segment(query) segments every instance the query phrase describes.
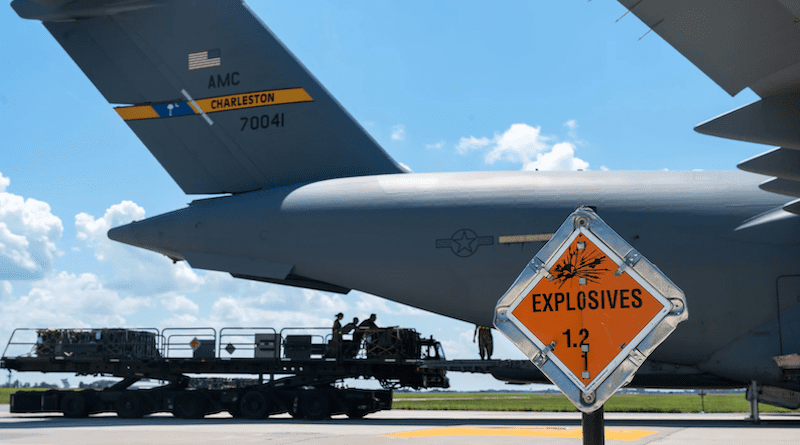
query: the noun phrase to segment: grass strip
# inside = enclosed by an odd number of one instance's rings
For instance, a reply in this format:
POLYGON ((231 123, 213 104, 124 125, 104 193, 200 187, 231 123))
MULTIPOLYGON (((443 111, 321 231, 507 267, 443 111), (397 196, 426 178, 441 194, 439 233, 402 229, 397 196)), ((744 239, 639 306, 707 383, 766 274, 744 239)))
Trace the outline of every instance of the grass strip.
MULTIPOLYGON (((501 411, 564 412, 573 412, 577 409, 562 394, 535 394, 527 393, 507 394, 485 393, 430 393, 424 394, 398 393, 394 395, 393 409, 436 410, 501 411)), ((695 413, 703 410, 703 403, 706 413, 749 413, 749 403, 742 394, 707 394, 703 402, 698 394, 617 394, 609 399, 604 406, 606 412, 695 413)), ((791 412, 786 409, 763 404, 759 404, 760 412, 791 412)))
POLYGON ((0 388, 0 404, 10 404, 10 395, 18 391, 47 391, 49 388, 0 388))
MULTIPOLYGON (((576 412, 576 408, 562 394, 510 393, 394 393, 393 409, 418 410, 512 411, 551 412, 576 412)), ((609 399, 604 406, 605 412, 691 413, 701 412, 703 406, 699 394, 617 394, 609 399)), ((705 411, 711 413, 749 413, 749 403, 742 394, 707 394, 704 401, 705 411)), ((12 393, 19 391, 47 391, 42 388, 0 388, 0 404, 8 404, 12 393)), ((759 411, 767 413, 792 412, 789 410, 759 403, 759 411)))

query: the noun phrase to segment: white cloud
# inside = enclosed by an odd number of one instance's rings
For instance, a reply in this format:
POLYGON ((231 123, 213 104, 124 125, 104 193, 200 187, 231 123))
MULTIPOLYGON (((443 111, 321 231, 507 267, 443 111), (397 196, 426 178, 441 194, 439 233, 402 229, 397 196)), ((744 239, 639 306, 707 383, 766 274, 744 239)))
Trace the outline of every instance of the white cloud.
MULTIPOLYGON (((86 213, 79 213, 75 218, 78 239, 85 241, 95 247, 99 241, 105 238, 107 233, 110 228, 129 223, 133 221, 143 219, 145 215, 145 210, 141 207, 131 201, 126 200, 114 205, 107 209, 103 217, 96 219, 92 216, 86 213)), ((97 258, 102 261, 104 258, 104 251, 96 252, 97 258)), ((119 245, 117 244, 108 244, 111 245, 119 245)))
POLYGON ((486 162, 491 165, 498 160, 504 160, 512 162, 520 162, 524 163, 528 162, 531 157, 544 152, 549 148, 547 142, 552 138, 546 137, 541 135, 541 127, 534 127, 524 124, 513 124, 508 130, 501 135, 495 137, 494 145, 491 150, 486 156, 486 162))
POLYGON ((445 145, 445 141, 442 140, 434 144, 426 144, 426 148, 431 149, 442 149, 445 145))
POLYGON ((403 169, 408 173, 412 173, 413 171, 409 166, 401 162, 398 162, 398 163, 402 169, 403 169))
POLYGON ((213 304, 209 320, 212 325, 219 326, 269 326, 278 328, 287 327, 327 327, 332 324, 333 316, 340 308, 322 314, 319 310, 309 311, 297 309, 291 310, 279 310, 267 305, 260 304, 258 298, 247 298, 227 296, 217 299, 213 304))
POLYGON ((483 148, 490 145, 494 142, 487 138, 475 138, 473 135, 468 138, 460 138, 459 142, 456 147, 457 151, 461 154, 465 154, 471 151, 483 148))
POLYGON ((182 313, 184 314, 173 314, 169 317, 161 320, 161 326, 166 327, 197 327, 203 325, 208 324, 206 323, 199 322, 197 317, 193 315, 182 313))
POLYGON ((200 286, 206 284, 205 276, 213 276, 214 281, 225 280, 218 274, 208 274, 201 277, 184 262, 174 263, 164 256, 147 250, 130 246, 110 240, 107 236, 107 232, 110 228, 145 218, 145 209, 130 201, 123 201, 108 208, 103 217, 97 218, 85 213, 78 214, 75 218, 77 238, 85 242, 86 246, 93 249, 95 257, 109 269, 108 277, 112 277, 107 283, 110 288, 129 291, 141 295, 149 295, 166 293, 172 291, 188 292, 196 289, 200 286))
POLYGON ((405 139, 405 126, 401 124, 399 125, 395 125, 392 130, 391 138, 392 140, 401 141, 405 139))
POLYGON ((10 184, 10 179, 3 176, 1 172, 0 173, 0 193, 5 193, 6 189, 10 184))
POLYGON ((6 331, 16 327, 101 327, 124 326, 126 322, 126 317, 134 314, 143 308, 151 306, 153 301, 148 297, 121 297, 117 291, 105 287, 98 276, 89 273, 73 274, 64 271, 34 283, 27 294, 3 303, 5 307, 0 315, 0 323, 6 331))
POLYGON ((576 120, 572 119, 564 123, 564 126, 568 128, 568 133, 570 137, 574 140, 578 140, 577 134, 577 130, 578 126, 576 120))
MULTIPOLYGON (((438 316, 421 310, 395 303, 363 292, 353 291, 346 296, 319 291, 261 284, 256 282, 256 286, 243 286, 242 291, 235 294, 219 296, 213 302, 207 318, 199 320, 201 324, 217 327, 232 326, 269 326, 278 329, 289 327, 330 327, 336 313, 343 312, 348 322, 355 316, 362 320, 374 313, 378 315, 379 326, 395 325, 406 316, 421 322, 421 317, 433 318, 438 316)), ((169 324, 179 320, 174 317, 164 321, 169 324)), ((407 327, 419 327, 415 324, 407 327)))
POLYGON ((569 142, 562 142, 554 145, 549 152, 536 154, 534 161, 526 162, 523 166, 523 170, 534 171, 532 170, 547 171, 565 171, 586 170, 590 166, 587 162, 575 157, 575 146, 569 142))
POLYGON ((600 170, 603 171, 610 171, 610 169, 604 165, 601 165, 600 170))
MULTIPOLYGON (((477 138, 473 136, 460 139, 456 147, 457 151, 462 154, 466 154, 471 151, 489 149, 484 158, 487 164, 493 164, 498 161, 504 161, 522 164, 522 170, 571 170, 588 169, 589 164, 575 156, 576 142, 563 142, 553 143, 554 137, 542 135, 540 127, 535 127, 522 123, 517 123, 501 134, 495 134, 493 138, 477 138)), ((573 139, 577 139, 575 132, 577 128, 577 121, 571 120, 564 124, 568 128, 573 139)))
POLYGON ((30 198, 26 199, 5 191, 11 181, 0 174, 0 279, 28 280, 42 278, 51 269, 54 258, 62 253, 55 247, 63 232, 63 226, 61 220, 51 213, 51 208, 47 203, 30 198))
POLYGON ((9 281, 0 281, 0 298, 4 298, 9 297, 12 295, 13 291, 13 287, 9 281))
POLYGON ((180 312, 188 314, 199 314, 199 306, 193 301, 183 295, 169 295, 161 298, 161 305, 165 307, 168 311, 175 312, 180 312))

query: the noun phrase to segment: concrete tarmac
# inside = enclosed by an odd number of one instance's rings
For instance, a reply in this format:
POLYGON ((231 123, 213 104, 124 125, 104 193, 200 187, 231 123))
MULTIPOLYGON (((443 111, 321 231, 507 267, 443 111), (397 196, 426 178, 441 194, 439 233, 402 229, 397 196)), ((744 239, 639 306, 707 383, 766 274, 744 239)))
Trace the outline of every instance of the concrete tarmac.
MULTIPOLYGON (((5 404, 0 407, 0 444, 57 444, 61 445, 154 444, 176 445, 189 444, 318 444, 322 445, 387 444, 472 444, 501 443, 505 445, 520 444, 544 444, 565 445, 582 443, 579 413, 472 412, 464 411, 386 411, 369 415, 361 420, 350 420, 341 415, 326 421, 298 421, 285 414, 261 421, 246 421, 219 414, 196 420, 177 419, 168 414, 147 416, 141 419, 121 419, 112 414, 95 416, 85 419, 70 419, 57 415, 10 414, 5 404)), ((745 414, 673 414, 605 413, 607 443, 654 444, 795 444, 800 443, 800 413, 764 415, 758 425, 747 420, 745 414)))

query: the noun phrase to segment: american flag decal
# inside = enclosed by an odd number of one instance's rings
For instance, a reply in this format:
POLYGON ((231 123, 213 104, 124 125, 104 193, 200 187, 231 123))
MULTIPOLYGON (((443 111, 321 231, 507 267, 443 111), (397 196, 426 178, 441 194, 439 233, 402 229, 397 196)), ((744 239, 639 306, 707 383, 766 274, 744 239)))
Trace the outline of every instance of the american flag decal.
POLYGON ((194 70, 221 66, 221 57, 219 48, 214 50, 212 50, 190 53, 188 55, 188 70, 194 70))

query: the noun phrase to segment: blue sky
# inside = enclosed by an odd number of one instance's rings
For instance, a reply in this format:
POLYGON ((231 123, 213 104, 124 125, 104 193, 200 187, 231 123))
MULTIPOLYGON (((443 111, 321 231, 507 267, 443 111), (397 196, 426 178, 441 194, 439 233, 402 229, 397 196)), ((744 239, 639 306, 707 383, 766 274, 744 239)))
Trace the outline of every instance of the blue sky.
MULTIPOLYGON (((417 172, 581 168, 593 170, 728 170, 766 148, 695 134, 694 125, 758 98, 749 89, 732 98, 653 32, 637 41, 648 29, 632 14, 615 23, 626 9, 611 0, 471 2, 307 1, 284 2, 253 0, 248 4, 393 158, 417 172)), ((113 243, 104 236, 109 227, 182 207, 196 197, 185 195, 39 22, 22 20, 7 6, 0 9, 0 135, 0 308, 0 342, 5 343, 13 327, 70 326, 269 325, 280 327, 305 323, 329 326, 333 314, 341 310, 349 317, 378 312, 380 324, 409 326, 443 341, 449 358, 477 358, 470 325, 355 292, 341 296, 236 280, 223 274, 195 271, 152 253, 113 243)), ((504 388, 489 377, 451 375, 456 389, 504 388)), ((497 358, 522 358, 512 345, 496 334, 497 358)))

